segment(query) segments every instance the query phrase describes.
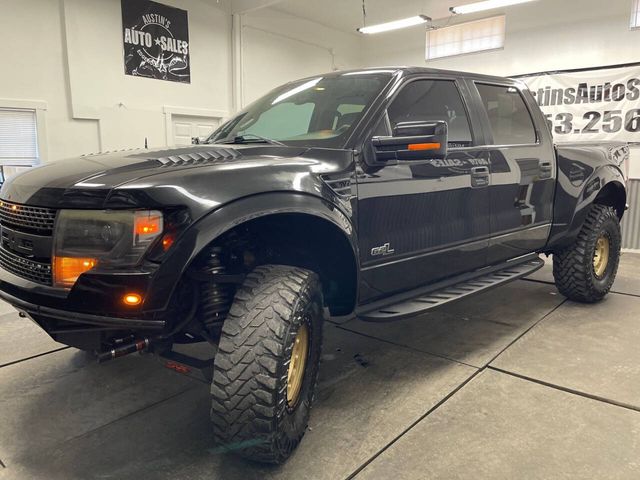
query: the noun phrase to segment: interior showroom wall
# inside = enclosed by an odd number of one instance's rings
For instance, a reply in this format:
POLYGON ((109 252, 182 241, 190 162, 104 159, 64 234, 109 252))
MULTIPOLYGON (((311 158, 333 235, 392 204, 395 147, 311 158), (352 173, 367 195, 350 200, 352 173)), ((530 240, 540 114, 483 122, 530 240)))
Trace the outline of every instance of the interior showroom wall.
POLYGON ((169 82, 123 75, 121 0, 1 0, 0 8, 11 15, 0 15, 0 27, 13 42, 10 48, 3 48, 3 60, 9 70, 20 71, 21 75, 2 75, 0 79, 0 108, 20 107, 37 109, 43 118, 38 132, 41 161, 51 161, 82 154, 126 148, 143 147, 146 139, 149 147, 178 143, 190 138, 190 134, 181 135, 180 126, 199 126, 202 134, 235 109, 232 53, 236 47, 238 65, 236 90, 239 108, 277 85, 299 77, 358 65, 360 61, 360 38, 354 33, 341 32, 270 8, 236 16, 235 28, 241 30, 234 45, 232 12, 229 4, 223 1, 185 0, 168 0, 163 3, 187 10, 191 63, 190 83, 169 82))
MULTIPOLYGON (((293 79, 335 69, 388 65, 425 65, 425 40, 423 27, 364 37, 340 28, 339 21, 360 13, 360 5, 353 2, 330 2, 336 19, 336 29, 289 12, 312 12, 309 0, 276 2, 272 7, 251 10, 236 16, 227 0, 168 0, 163 3, 188 10, 192 73, 190 84, 149 80, 123 75, 121 10, 119 0, 0 0, 0 7, 12 14, 0 16, 0 27, 14 43, 2 53, 6 67, 26 74, 0 76, 0 108, 27 101, 46 111, 46 140, 41 140, 41 160, 54 160, 84 153, 143 146, 146 137, 150 147, 174 143, 170 116, 204 117, 209 123, 218 121, 277 85, 293 79), (233 67, 234 48, 238 78, 234 103, 233 67)), ((629 28, 628 1, 610 1, 604 10, 598 0, 543 0, 509 9, 504 49, 430 61, 427 66, 505 75, 525 74, 541 71, 616 64, 637 61, 637 37, 629 28), (574 18, 568 28, 565 18, 574 18)), ((417 13, 402 2, 368 1, 367 19, 370 23, 417 13)), ((488 16, 484 13, 451 19, 444 4, 427 0, 424 10, 430 12, 438 26, 488 16)))

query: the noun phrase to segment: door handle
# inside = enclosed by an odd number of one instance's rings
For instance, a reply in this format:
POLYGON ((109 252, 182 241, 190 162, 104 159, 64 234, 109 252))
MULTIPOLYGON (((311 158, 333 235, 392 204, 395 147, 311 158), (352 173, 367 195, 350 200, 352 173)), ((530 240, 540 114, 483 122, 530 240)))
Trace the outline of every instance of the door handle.
POLYGON ((471 186, 475 188, 481 188, 489 186, 490 180, 490 172, 488 167, 484 166, 471 167, 471 186))
POLYGON ((539 178, 542 179, 546 179, 551 178, 552 172, 552 166, 551 162, 540 162, 539 167, 540 174, 539 178))

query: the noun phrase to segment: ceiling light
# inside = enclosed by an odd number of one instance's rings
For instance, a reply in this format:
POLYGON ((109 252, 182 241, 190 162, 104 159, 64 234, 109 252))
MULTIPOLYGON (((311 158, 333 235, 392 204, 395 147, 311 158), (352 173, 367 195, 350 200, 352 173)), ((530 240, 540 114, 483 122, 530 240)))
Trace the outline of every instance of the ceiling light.
POLYGON ((450 11, 455 14, 463 14, 474 13, 487 10, 519 4, 530 2, 536 0, 487 0, 455 7, 451 7, 450 11))
POLYGON ((425 15, 419 15, 417 16, 411 17, 386 23, 358 28, 357 31, 363 34, 373 34, 409 27, 419 25, 425 23, 430 22, 431 18, 425 15))

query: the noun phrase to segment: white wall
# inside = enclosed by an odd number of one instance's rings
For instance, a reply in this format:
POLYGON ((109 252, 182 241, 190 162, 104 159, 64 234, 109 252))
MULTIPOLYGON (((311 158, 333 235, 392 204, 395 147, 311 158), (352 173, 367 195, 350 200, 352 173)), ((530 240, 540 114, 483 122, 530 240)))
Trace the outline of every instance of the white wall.
MULTIPOLYGON (((123 75, 120 0, 0 0, 0 41, 2 45, 3 73, 0 77, 0 103, 32 101, 45 105, 46 141, 42 146, 42 158, 51 160, 99 151, 142 146, 146 136, 150 146, 161 146, 171 142, 166 128, 169 111, 186 115, 225 115, 233 110, 233 86, 240 87, 241 107, 279 84, 298 78, 337 69, 356 68, 362 66, 411 64, 508 75, 538 71, 640 61, 640 30, 629 31, 630 0, 610 0, 603 9, 601 0, 542 0, 494 12, 507 14, 507 46, 502 50, 428 62, 424 62, 425 34, 423 27, 365 37, 285 13, 276 6, 240 15, 240 46, 234 50, 230 0, 161 0, 188 11, 191 49, 192 84, 181 84, 123 75), (233 80, 232 57, 239 54, 238 81, 233 80)), ((378 12, 381 21, 393 17, 396 8, 389 2, 387 12, 378 12)), ((440 5, 441 0, 426 0, 425 12, 429 13, 429 5, 440 5)), ((455 17, 454 22, 479 18, 475 15, 455 17)), ((309 8, 331 8, 331 4, 319 3, 309 8)))
POLYGON ((44 157, 52 160, 93 152, 143 146, 146 137, 151 147, 165 145, 167 141, 164 106, 180 107, 188 111, 226 114, 230 108, 230 16, 224 3, 206 2, 199 0, 164 0, 165 4, 176 5, 189 11, 192 84, 180 84, 124 75, 120 0, 0 0, 0 41, 3 45, 3 64, 10 67, 0 77, 0 99, 32 99, 46 102, 47 145, 43 145, 48 151, 44 157))
POLYGON ((293 16, 273 8, 267 8, 242 15, 242 61, 243 105, 246 105, 274 87, 295 79, 341 69, 356 68, 362 65, 361 39, 357 34, 339 31, 312 21, 293 16))
MULTIPOLYGON (((232 92, 232 21, 230 0, 160 0, 164 3, 188 10, 191 63, 191 84, 184 84, 124 75, 120 0, 0 0, 0 39, 3 69, 0 79, 0 107, 29 100, 45 107, 46 140, 40 146, 43 160, 54 160, 88 153, 143 146, 146 137, 150 147, 172 144, 172 134, 168 128, 171 112, 184 115, 227 116, 233 111, 232 92)), ((309 75, 358 65, 360 61, 360 40, 356 35, 344 33, 270 8, 242 15, 241 83, 246 103, 281 83, 309 75)))
MULTIPOLYGON (((534 2, 472 15, 453 16, 450 23, 457 23, 504 13, 508 17, 505 49, 425 62, 425 28, 415 28, 369 36, 364 39, 364 64, 368 66, 393 65, 411 65, 478 72, 506 76, 543 71, 587 67, 640 61, 640 30, 631 31, 629 27, 631 0, 541 0, 534 2)), ((429 14, 429 5, 433 5, 435 0, 427 1, 424 12, 429 14)), ((439 20, 438 24, 445 24, 447 20, 439 20)))

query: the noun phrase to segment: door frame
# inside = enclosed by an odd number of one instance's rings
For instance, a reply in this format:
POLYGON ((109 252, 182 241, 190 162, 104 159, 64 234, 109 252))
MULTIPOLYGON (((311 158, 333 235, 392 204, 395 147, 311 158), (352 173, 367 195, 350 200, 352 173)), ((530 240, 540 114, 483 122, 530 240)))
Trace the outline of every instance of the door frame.
MULTIPOLYGON (((482 121, 481 112, 481 106, 477 104, 477 100, 467 82, 467 78, 445 73, 432 72, 411 74, 401 77, 392 87, 374 109, 367 113, 367 118, 362 120, 364 127, 360 136, 355 150, 361 152, 361 164, 365 162, 363 158, 367 142, 371 140, 373 133, 381 117, 399 94, 401 90, 414 81, 435 80, 452 81, 459 92, 463 106, 467 115, 473 145, 466 147, 457 147, 448 150, 454 152, 462 152, 470 150, 477 150, 487 143, 487 133, 482 121)), ((375 268, 400 261, 404 261, 430 254, 439 249, 431 249, 418 252, 411 256, 390 259, 386 261, 363 261, 364 255, 360 251, 360 261, 363 268, 375 268)), ((460 244, 473 243, 484 239, 474 238, 460 244)), ((443 252, 451 247, 444 247, 443 252)), ((417 166, 420 162, 414 162, 417 166)))
MULTIPOLYGON (((403 88, 415 81, 449 81, 453 82, 460 96, 468 120, 473 145, 469 146, 452 148, 448 151, 452 153, 480 150, 478 146, 486 143, 486 136, 479 114, 479 106, 475 103, 475 98, 469 90, 465 77, 445 72, 421 72, 400 77, 382 94, 383 98, 379 99, 362 120, 353 136, 358 135, 358 140, 353 146, 359 158, 357 169, 365 173, 369 168, 363 157, 366 153, 376 127, 388 108, 403 88)), ((362 239, 359 234, 358 243, 361 269, 358 304, 368 303, 375 288, 370 286, 365 287, 370 293, 363 299, 363 287, 367 285, 364 274, 366 272, 380 271, 386 267, 393 268, 394 265, 407 265, 435 254, 461 248, 471 250, 476 249, 481 245, 486 251, 490 237, 490 231, 486 235, 470 238, 444 246, 422 249, 409 254, 396 257, 381 258, 377 260, 367 259, 366 252, 362 250, 362 239)), ((358 195, 357 206, 354 210, 359 233, 361 231, 360 224, 362 216, 360 201, 358 195)), ((392 167, 398 164, 392 163, 387 166, 392 167)), ((418 166, 420 161, 411 163, 418 166)))

